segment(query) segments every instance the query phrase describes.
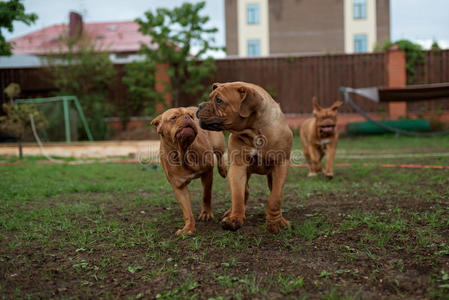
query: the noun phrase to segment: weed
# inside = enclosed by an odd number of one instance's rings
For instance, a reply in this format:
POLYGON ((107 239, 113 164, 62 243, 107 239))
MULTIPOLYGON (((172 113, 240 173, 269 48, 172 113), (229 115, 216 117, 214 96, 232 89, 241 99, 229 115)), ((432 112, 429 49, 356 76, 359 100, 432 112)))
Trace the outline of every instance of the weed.
POLYGON ((131 273, 133 274, 142 270, 143 268, 143 266, 128 266, 127 270, 131 273))
POLYGON ((290 293, 303 287, 303 283, 304 279, 303 277, 298 277, 296 278, 291 276, 287 276, 282 274, 279 274, 277 280, 281 293, 285 295, 290 293))
POLYGON ((320 277, 322 278, 326 278, 325 279, 329 278, 332 274, 324 270, 320 273, 320 277))

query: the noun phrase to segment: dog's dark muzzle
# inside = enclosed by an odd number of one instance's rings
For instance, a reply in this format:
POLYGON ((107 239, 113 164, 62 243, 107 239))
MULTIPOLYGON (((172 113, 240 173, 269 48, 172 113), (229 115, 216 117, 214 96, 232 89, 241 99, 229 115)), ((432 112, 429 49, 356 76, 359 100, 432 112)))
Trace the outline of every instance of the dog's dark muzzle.
POLYGON ((203 129, 211 131, 222 131, 223 129, 223 125, 220 123, 215 123, 217 122, 212 123, 208 123, 200 119, 200 127, 203 129))
POLYGON ((203 109, 206 104, 204 103, 200 103, 198 106, 198 108, 196 112, 196 116, 199 120, 200 118, 199 114, 202 109, 203 109))
POLYGON ((207 104, 207 103, 203 103, 199 104, 198 109, 196 113, 196 115, 200 122, 200 127, 203 129, 211 131, 223 131, 224 128, 222 123, 220 119, 212 114, 211 116, 211 110, 206 108, 207 104))

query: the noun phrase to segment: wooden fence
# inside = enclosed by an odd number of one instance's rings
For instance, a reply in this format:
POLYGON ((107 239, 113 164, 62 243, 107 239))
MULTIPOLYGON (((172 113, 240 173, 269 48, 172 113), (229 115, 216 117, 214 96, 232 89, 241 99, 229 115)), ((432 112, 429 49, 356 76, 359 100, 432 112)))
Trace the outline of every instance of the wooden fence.
POLYGON ((51 95, 55 90, 50 81, 47 73, 43 69, 39 68, 24 68, 4 69, 0 68, 0 97, 1 103, 8 101, 8 97, 3 91, 10 83, 14 82, 19 84, 21 88, 20 98, 27 98, 46 97, 51 95))
MULTIPOLYGON (((222 59, 216 60, 217 70, 215 76, 208 84, 215 82, 244 81, 256 83, 269 91, 280 104, 285 113, 290 114, 310 113, 312 109, 311 98, 316 95, 323 106, 328 106, 338 99, 342 99, 337 88, 341 86, 348 86, 356 88, 387 85, 387 71, 386 54, 382 52, 377 53, 344 55, 323 55, 295 57, 248 58, 222 59)), ((48 74, 43 69, 35 68, 21 68, 17 69, 0 69, 0 86, 1 92, 10 82, 18 82, 22 89, 21 98, 43 97, 52 95, 55 91, 48 78, 48 74)), ((449 82, 449 49, 437 52, 425 51, 426 63, 418 68, 419 75, 417 83, 426 83, 449 82)), ((122 65, 116 65, 116 75, 109 99, 119 111, 126 106, 127 100, 126 86, 120 81, 124 73, 122 65)), ((449 100, 413 103, 408 106, 409 111, 449 111, 449 100)), ((380 105, 365 99, 356 98, 355 102, 364 110, 368 112, 387 112, 385 105, 380 105)), ((192 99, 185 98, 184 105, 192 105, 192 99)), ((1 102, 7 101, 6 95, 2 92, 0 98, 1 102)), ((346 106, 341 112, 352 112, 351 108, 346 106)), ((142 110, 137 108, 136 115, 142 110)))
MULTIPOLYGON (((387 82, 385 65, 386 53, 371 53, 369 54, 341 55, 323 55, 300 57, 291 57, 230 59, 216 60, 217 70, 214 80, 219 82, 234 81, 245 81, 255 83, 262 86, 274 96, 275 100, 279 102, 284 112, 288 114, 312 112, 312 97, 317 95, 320 105, 329 106, 335 101, 342 98, 339 92, 339 86, 360 87, 366 87, 383 85, 387 82)), ((366 111, 378 111, 379 106, 371 101, 356 99, 356 103, 366 111)), ((351 111, 349 107, 345 107, 341 111, 351 111)))
MULTIPOLYGON (((428 51, 424 52, 425 58, 425 62, 423 65, 419 65, 416 69, 417 75, 416 84, 439 83, 444 82, 449 82, 449 50, 444 50, 440 51, 428 51)), ((432 111, 430 112, 439 113, 445 111, 449 111, 449 99, 440 99, 436 100, 422 101, 408 104, 408 111, 413 112, 422 113, 432 111)))

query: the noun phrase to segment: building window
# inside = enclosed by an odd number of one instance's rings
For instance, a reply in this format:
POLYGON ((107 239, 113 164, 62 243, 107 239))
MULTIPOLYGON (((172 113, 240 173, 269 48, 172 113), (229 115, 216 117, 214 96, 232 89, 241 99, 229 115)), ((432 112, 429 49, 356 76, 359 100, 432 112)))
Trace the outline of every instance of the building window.
POLYGON ((260 56, 260 40, 248 40, 248 56, 260 56))
POLYGON ((366 19, 366 0, 353 0, 353 13, 354 19, 366 19))
POLYGON ((247 24, 259 24, 259 5, 257 4, 248 4, 247 7, 247 24))
POLYGON ((365 34, 358 34, 354 36, 354 52, 357 53, 363 53, 367 52, 367 35, 365 34))

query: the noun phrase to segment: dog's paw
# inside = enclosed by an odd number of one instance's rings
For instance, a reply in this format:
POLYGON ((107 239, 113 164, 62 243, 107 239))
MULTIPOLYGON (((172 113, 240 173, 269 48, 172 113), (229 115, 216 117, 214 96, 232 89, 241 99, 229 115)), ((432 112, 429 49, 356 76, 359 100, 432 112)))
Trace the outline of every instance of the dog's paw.
POLYGON ((284 218, 282 216, 281 218, 275 221, 271 220, 267 218, 266 222, 267 230, 272 233, 276 234, 279 233, 280 229, 283 228, 287 227, 291 227, 291 223, 284 218))
POLYGON ((243 225, 244 218, 243 217, 239 217, 231 216, 230 217, 226 217, 222 220, 221 225, 222 223, 222 228, 226 230, 236 231, 237 230, 243 225))
POLYGON ((199 216, 198 215, 198 220, 201 221, 207 221, 212 220, 214 216, 211 210, 207 211, 208 210, 202 210, 199 216))
POLYGON ((309 172, 308 175, 308 177, 316 177, 318 174, 315 172, 309 172))
POLYGON ((231 208, 227 210, 223 213, 222 218, 224 218, 230 216, 232 209, 231 208))
POLYGON ((190 226, 189 227, 185 226, 185 227, 176 231, 175 235, 178 236, 183 235, 185 234, 190 235, 194 234, 195 228, 190 226))
POLYGON ((325 172, 325 174, 324 172, 325 176, 329 179, 333 179, 334 175, 332 172, 325 172))

